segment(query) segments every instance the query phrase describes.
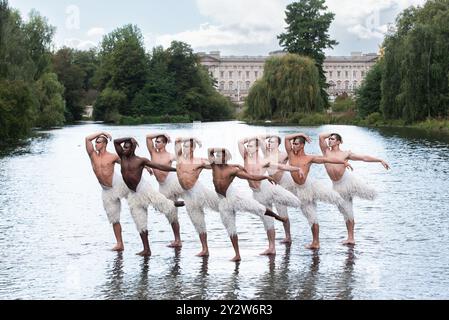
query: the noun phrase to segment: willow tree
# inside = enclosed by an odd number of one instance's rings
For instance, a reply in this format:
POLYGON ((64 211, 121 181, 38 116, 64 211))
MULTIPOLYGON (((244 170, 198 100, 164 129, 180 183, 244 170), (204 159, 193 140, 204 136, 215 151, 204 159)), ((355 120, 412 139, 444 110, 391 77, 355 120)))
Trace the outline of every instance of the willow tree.
POLYGON ((432 117, 445 117, 449 115, 449 76, 447 72, 449 68, 449 0, 430 0, 422 7, 412 7, 403 11, 397 19, 397 31, 387 37, 384 43, 385 51, 385 65, 382 75, 382 91, 381 110, 386 119, 402 119, 409 123, 432 117))
POLYGON ((282 57, 271 57, 266 61, 264 69, 264 76, 251 89, 247 101, 247 114, 250 118, 259 120, 276 118, 277 119, 283 119, 287 118, 295 113, 305 113, 321 111, 324 105, 320 90, 320 82, 319 72, 313 60, 307 57, 292 54, 288 54, 282 57))

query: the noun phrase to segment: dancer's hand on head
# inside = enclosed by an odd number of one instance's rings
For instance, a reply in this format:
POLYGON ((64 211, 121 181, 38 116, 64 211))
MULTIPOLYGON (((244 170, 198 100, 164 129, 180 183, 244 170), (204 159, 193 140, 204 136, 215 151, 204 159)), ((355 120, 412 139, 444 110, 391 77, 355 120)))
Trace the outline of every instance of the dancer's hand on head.
POLYGON ((312 141, 312 140, 309 136, 305 136, 305 138, 308 144, 309 142, 309 145, 312 141))
POLYGON ((384 167, 387 171, 388 170, 391 169, 389 165, 389 164, 382 160, 381 163, 384 167))
POLYGON ((137 141, 133 138, 130 139, 132 140, 130 140, 132 144, 137 146, 138 148, 139 146, 139 145, 137 141))
POLYGON ((345 164, 346 169, 351 170, 349 171, 354 171, 353 167, 352 167, 348 161, 346 161, 345 164))
POLYGON ((108 141, 112 141, 112 137, 111 134, 107 133, 108 132, 103 132, 103 136, 104 135, 110 140, 108 141))

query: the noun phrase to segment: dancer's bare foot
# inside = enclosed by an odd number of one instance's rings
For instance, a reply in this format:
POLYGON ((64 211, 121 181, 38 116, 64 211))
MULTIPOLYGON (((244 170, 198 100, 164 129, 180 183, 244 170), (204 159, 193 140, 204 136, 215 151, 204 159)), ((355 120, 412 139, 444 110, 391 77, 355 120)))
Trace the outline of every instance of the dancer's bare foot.
POLYGON ((144 257, 152 256, 151 255, 151 250, 145 250, 141 252, 136 254, 137 255, 144 257))
POLYGON ((116 245, 110 250, 118 252, 124 251, 124 245, 122 244, 118 244, 116 245))
POLYGON ((281 243, 282 244, 288 244, 288 245, 292 244, 292 242, 291 238, 286 238, 282 240, 281 243))
POLYGON ((208 250, 204 250, 202 251, 195 256, 199 257, 208 257, 209 255, 209 254, 208 250))
POLYGON ((182 242, 180 241, 173 241, 166 247, 175 248, 181 248, 182 246, 182 242))
POLYGON ((276 250, 274 249, 268 249, 266 250, 259 255, 262 255, 267 256, 276 255, 276 250))
POLYGON ((229 260, 232 262, 237 262, 241 261, 241 259, 240 255, 236 255, 233 259, 229 260))
POLYGON ((354 246, 355 244, 355 240, 353 239, 348 239, 344 241, 343 240, 342 244, 348 246, 354 246))
POLYGON ((310 244, 305 246, 306 249, 315 250, 321 249, 320 248, 320 244, 318 243, 313 243, 313 242, 310 244))

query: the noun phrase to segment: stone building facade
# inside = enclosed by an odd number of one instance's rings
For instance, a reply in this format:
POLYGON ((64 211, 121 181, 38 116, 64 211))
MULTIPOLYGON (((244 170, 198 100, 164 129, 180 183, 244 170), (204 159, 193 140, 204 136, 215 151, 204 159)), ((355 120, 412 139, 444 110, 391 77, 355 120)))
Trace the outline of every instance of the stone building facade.
MULTIPOLYGON (((243 104, 245 99, 248 95, 250 89, 256 80, 260 79, 263 75, 265 60, 271 56, 279 56, 285 54, 283 51, 276 51, 269 54, 269 56, 221 56, 219 51, 213 51, 208 54, 203 52, 198 53, 202 65, 206 67, 217 82, 217 90, 223 95, 228 97, 234 102, 238 104, 243 104)), ((324 65, 324 69, 326 73, 327 81, 330 86, 328 91, 331 97, 334 97, 345 92, 350 95, 354 94, 355 89, 359 87, 365 77, 367 72, 375 63, 379 57, 376 53, 366 54, 359 52, 355 52, 348 56, 330 56, 326 58, 324 65)))

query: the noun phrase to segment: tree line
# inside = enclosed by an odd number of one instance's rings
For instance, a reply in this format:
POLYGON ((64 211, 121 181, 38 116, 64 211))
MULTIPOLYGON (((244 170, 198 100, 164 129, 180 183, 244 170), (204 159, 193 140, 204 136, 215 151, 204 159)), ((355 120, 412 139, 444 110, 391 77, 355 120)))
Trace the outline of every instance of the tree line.
POLYGON ((145 49, 141 32, 137 26, 129 25, 119 28, 104 37, 98 48, 84 51, 64 47, 54 52, 53 38, 55 33, 55 28, 49 24, 47 19, 34 10, 29 14, 29 19, 25 22, 18 11, 10 7, 7 0, 0 0, 0 141, 13 140, 27 136, 33 127, 48 128, 58 127, 82 119, 85 105, 94 105, 94 120, 118 123, 129 121, 134 122, 213 120, 223 120, 233 118, 235 106, 215 90, 216 83, 206 69, 200 65, 199 59, 188 44, 174 41, 169 48, 155 47, 150 54, 145 49))
POLYGON ((428 0, 423 7, 411 7, 403 11, 396 19, 396 29, 385 38, 383 45, 384 55, 370 71, 367 76, 357 95, 357 105, 360 115, 364 117, 372 114, 376 114, 387 120, 402 120, 407 124, 431 118, 447 118, 449 111, 449 0, 428 0))

